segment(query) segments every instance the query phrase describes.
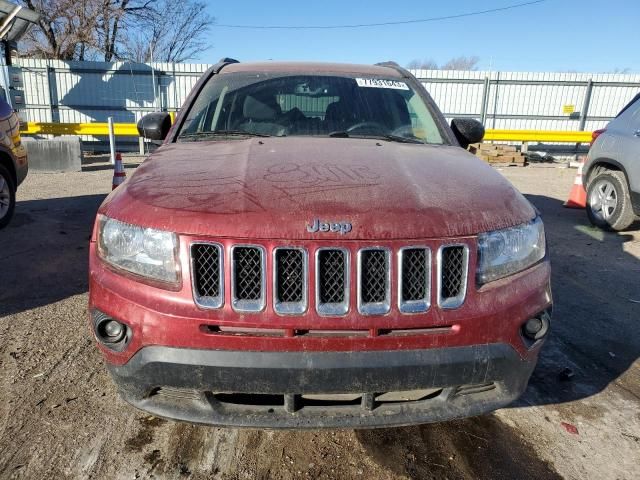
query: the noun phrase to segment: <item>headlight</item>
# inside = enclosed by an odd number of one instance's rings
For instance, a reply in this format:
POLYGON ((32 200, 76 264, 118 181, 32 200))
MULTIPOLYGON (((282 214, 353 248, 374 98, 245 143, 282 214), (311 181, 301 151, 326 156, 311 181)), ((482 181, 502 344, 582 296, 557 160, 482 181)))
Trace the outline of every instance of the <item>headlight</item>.
POLYGON ((537 217, 532 222, 507 229, 480 234, 478 238, 478 252, 477 283, 484 284, 508 276, 528 268, 545 257, 545 239, 544 226, 541 218, 537 217))
POLYGON ((178 252, 178 241, 177 234, 129 224, 100 215, 98 219, 99 224, 98 233, 98 254, 106 262, 116 267, 153 280, 175 284, 179 281, 178 252))

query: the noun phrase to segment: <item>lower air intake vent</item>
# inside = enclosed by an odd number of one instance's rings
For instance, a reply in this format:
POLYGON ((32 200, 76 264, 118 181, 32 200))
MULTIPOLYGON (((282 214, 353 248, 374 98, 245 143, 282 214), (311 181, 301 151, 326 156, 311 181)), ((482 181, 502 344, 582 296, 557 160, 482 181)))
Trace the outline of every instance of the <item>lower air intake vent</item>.
POLYGON ((468 247, 461 245, 453 245, 440 248, 439 264, 439 303, 441 307, 448 308, 457 308, 463 303, 466 294, 468 263, 468 247))

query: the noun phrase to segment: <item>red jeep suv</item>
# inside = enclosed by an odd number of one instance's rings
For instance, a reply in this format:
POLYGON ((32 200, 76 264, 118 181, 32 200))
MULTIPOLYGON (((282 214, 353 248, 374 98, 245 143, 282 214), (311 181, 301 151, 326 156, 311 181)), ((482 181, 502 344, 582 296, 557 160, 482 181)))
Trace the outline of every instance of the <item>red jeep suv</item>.
POLYGON ((207 424, 274 428, 363 427, 416 424, 481 414, 509 404, 524 391, 548 329, 551 311, 550 271, 543 224, 535 208, 498 173, 462 148, 483 138, 484 127, 472 119, 454 119, 450 127, 424 88, 410 73, 392 63, 373 66, 273 62, 244 64, 225 58, 200 78, 173 125, 167 113, 148 114, 137 124, 142 136, 164 142, 125 183, 108 196, 98 212, 90 250, 90 326, 124 400, 157 416, 207 424))

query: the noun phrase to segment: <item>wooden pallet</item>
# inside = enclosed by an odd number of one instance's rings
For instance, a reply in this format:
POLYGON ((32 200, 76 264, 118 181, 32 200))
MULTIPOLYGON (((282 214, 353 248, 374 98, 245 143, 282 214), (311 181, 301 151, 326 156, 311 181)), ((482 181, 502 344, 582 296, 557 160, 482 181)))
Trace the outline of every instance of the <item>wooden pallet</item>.
POLYGON ((523 166, 527 165, 526 157, 523 153, 519 152, 515 146, 498 144, 477 143, 469 145, 468 150, 479 158, 495 166, 523 166))

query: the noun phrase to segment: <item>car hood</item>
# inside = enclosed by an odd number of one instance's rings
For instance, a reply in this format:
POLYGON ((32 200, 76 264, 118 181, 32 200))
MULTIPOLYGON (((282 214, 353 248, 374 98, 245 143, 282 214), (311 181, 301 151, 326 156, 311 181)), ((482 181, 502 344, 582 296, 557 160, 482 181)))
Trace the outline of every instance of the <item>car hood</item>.
POLYGON ((508 181, 486 163, 457 147, 405 144, 365 139, 289 137, 165 144, 135 171, 131 178, 107 198, 100 212, 127 222, 186 234, 236 238, 327 239, 403 239, 466 236, 523 223, 536 216, 533 207, 508 181), (307 226, 317 219, 321 222, 352 224, 351 232, 309 232, 307 226))

